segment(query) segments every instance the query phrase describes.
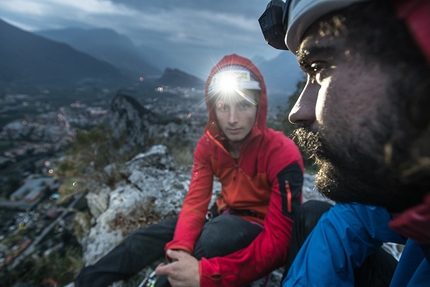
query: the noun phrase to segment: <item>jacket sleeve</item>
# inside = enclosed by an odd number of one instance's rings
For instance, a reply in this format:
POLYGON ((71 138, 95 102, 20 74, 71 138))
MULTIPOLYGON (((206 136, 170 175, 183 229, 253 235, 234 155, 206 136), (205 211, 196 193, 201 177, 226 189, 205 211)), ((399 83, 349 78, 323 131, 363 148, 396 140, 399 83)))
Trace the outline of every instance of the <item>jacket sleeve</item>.
POLYGON ((295 286, 309 287, 314 286, 322 287, 327 286, 354 286, 354 269, 362 265, 367 256, 379 248, 385 242, 405 243, 404 239, 388 227, 388 223, 391 219, 391 215, 383 208, 354 203, 352 204, 337 204, 323 215, 299 251, 283 283, 282 287, 295 286))
POLYGON ((300 204, 301 200, 301 192, 303 181, 303 171, 301 161, 300 164, 296 162, 277 172, 272 174, 272 180, 270 201, 267 214, 264 221, 264 227, 262 231, 249 246, 227 256, 211 258, 210 259, 202 258, 199 264, 201 286, 209 287, 212 286, 243 286, 263 277, 275 269, 283 265, 286 259, 287 252, 290 242, 292 226, 292 221, 291 216, 293 212, 293 201, 300 204), (286 188, 291 194, 291 196, 285 196, 286 188), (290 202, 282 202, 285 198, 290 199, 290 202))
POLYGON ((195 243, 205 222, 206 218, 205 219, 212 193, 213 179, 213 173, 210 162, 210 158, 207 152, 208 148, 208 143, 207 139, 204 135, 200 140, 196 148, 194 155, 194 163, 190 185, 179 215, 178 222, 175 231, 173 240, 165 245, 165 250, 170 249, 178 249, 186 251, 191 254, 193 253, 195 243))

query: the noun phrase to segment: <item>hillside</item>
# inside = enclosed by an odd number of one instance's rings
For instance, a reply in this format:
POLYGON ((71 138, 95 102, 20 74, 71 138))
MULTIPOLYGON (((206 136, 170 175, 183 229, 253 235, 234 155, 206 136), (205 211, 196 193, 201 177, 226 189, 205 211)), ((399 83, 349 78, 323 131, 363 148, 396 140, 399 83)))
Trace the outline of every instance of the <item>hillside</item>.
POLYGON ((127 37, 118 33, 111 29, 104 28, 96 29, 67 28, 55 30, 44 30, 34 33, 51 40, 67 44, 77 50, 85 53, 93 57, 107 62, 123 71, 132 75, 137 78, 143 76, 161 75, 161 70, 146 60, 141 50, 137 49, 131 40, 127 37))
POLYGON ((204 88, 205 82, 202 80, 196 77, 186 73, 177 69, 174 69, 166 68, 163 73, 161 77, 155 81, 157 83, 161 85, 164 85, 174 87, 189 87, 204 88))
POLYGON ((57 85, 74 84, 83 79, 92 79, 104 82, 116 83, 128 80, 126 76, 118 69, 106 62, 98 60, 88 55, 78 51, 65 44, 58 43, 22 30, 0 20, 0 65, 0 83, 7 84, 53 84, 57 85))

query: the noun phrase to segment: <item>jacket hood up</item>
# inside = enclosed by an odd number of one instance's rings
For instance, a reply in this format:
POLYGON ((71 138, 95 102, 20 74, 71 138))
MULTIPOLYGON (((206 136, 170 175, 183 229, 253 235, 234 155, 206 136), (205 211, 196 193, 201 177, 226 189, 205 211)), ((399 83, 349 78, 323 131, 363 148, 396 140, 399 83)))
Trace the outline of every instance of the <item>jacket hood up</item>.
POLYGON ((236 54, 232 54, 223 57, 220 62, 215 65, 210 74, 207 80, 205 90, 205 98, 209 114, 209 118, 206 127, 206 133, 208 133, 215 139, 219 140, 223 137, 223 133, 219 127, 215 112, 209 101, 209 86, 213 77, 217 72, 225 67, 234 65, 237 66, 241 66, 251 71, 258 79, 260 83, 261 93, 258 105, 257 112, 256 120, 253 128, 251 132, 253 134, 259 133, 263 131, 266 127, 267 105, 267 99, 266 86, 263 77, 260 72, 254 64, 248 59, 240 56, 236 54))

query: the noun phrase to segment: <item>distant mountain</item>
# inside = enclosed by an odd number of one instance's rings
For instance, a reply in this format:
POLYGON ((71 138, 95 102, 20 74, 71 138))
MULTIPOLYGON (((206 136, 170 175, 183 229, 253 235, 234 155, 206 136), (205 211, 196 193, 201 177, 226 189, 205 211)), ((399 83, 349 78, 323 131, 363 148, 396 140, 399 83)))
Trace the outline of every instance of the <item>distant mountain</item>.
POLYGON ((178 69, 174 69, 166 68, 163 73, 161 77, 154 82, 158 84, 162 85, 174 87, 189 87, 204 88, 205 82, 202 80, 196 77, 179 70, 178 69))
POLYGON ((77 51, 68 45, 55 42, 22 30, 5 22, 0 19, 0 82, 7 83, 44 84, 55 84, 59 85, 68 84, 73 84, 83 79, 93 79, 100 80, 111 83, 116 83, 127 80, 124 74, 118 69, 107 62, 101 61, 81 52, 77 51))
POLYGON ((141 52, 141 56, 147 61, 150 63, 163 71, 167 68, 173 68, 171 67, 177 68, 183 70, 187 65, 179 59, 173 57, 169 54, 163 52, 159 49, 154 48, 141 45, 137 49, 141 52))
MULTIPOLYGON (((110 29, 92 29, 88 30, 77 28, 39 31, 36 35, 19 29, 0 20, 0 82, 16 82, 41 83, 45 82, 58 83, 66 82, 74 83, 84 78, 90 78, 109 79, 112 84, 124 79, 135 80, 141 76, 145 78, 145 83, 151 83, 176 86, 203 86, 203 81, 182 71, 187 70, 187 64, 157 49, 148 47, 136 47, 129 38, 110 29), (168 68, 166 67, 176 67, 182 70, 168 68)), ((288 52, 282 52, 276 58, 269 60, 260 57, 252 59, 264 76, 268 89, 269 105, 274 106, 284 103, 286 99, 295 89, 296 84, 303 76, 296 62, 295 56, 288 52)))
POLYGON ((142 50, 137 48, 129 38, 123 35, 119 34, 115 30, 105 28, 97 29, 66 28, 57 30, 46 30, 35 32, 39 35, 52 40, 68 44, 77 50, 88 54, 96 58, 107 62, 117 67, 123 71, 129 73, 136 78, 143 76, 144 77, 155 75, 159 76, 162 70, 150 63, 142 50))
POLYGON ((295 56, 289 52, 283 51, 276 57, 268 61, 261 58, 254 58, 253 61, 259 69, 263 76, 268 89, 268 93, 269 105, 273 107, 284 104, 287 99, 296 89, 296 83, 304 78, 304 74, 299 67, 295 56))

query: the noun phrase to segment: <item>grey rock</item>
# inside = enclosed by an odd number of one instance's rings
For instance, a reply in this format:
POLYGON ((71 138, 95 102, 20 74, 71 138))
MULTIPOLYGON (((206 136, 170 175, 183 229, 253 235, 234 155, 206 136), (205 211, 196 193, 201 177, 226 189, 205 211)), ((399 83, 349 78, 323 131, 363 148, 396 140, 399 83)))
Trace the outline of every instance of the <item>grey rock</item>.
POLYGON ((154 168, 160 170, 173 170, 175 167, 172 157, 168 154, 167 147, 163 145, 157 145, 151 147, 146 153, 142 153, 137 155, 126 164, 129 170, 132 170, 146 168, 154 168))
POLYGON ((314 184, 315 178, 316 175, 314 174, 305 173, 304 176, 304 180, 302 193, 303 199, 303 203, 310 200, 315 200, 328 202, 332 204, 334 204, 334 202, 326 197, 319 193, 314 184))
POLYGON ((171 118, 157 114, 148 109, 143 106, 132 97, 122 94, 120 91, 111 102, 109 116, 107 121, 113 132, 113 137, 125 141, 120 149, 120 153, 125 154, 129 154, 135 151, 140 151, 148 149, 147 142, 154 138, 159 139, 169 139, 173 136, 182 136, 186 135, 189 128, 183 121, 178 118, 171 118))
POLYGON ((102 187, 98 190, 89 192, 86 197, 89 208, 95 222, 84 239, 82 240, 85 244, 83 252, 86 264, 92 264, 106 254, 124 238, 123 231, 112 228, 112 224, 119 215, 126 217, 135 209, 150 203, 152 207, 151 211, 162 219, 169 215, 176 214, 180 211, 181 205, 188 188, 190 180, 190 175, 185 175, 177 172, 174 165, 173 160, 168 153, 166 146, 154 146, 146 153, 139 154, 125 164, 126 172, 129 176, 127 180, 119 182, 113 191, 108 187, 102 187))
POLYGON ((89 192, 86 196, 87 203, 91 214, 93 218, 98 218, 101 214, 107 210, 109 202, 109 197, 110 189, 107 187, 103 187, 105 188, 100 188, 98 192, 89 192))
MULTIPOLYGON (((93 264, 107 253, 123 240, 124 236, 122 229, 112 229, 112 224, 120 213, 126 217, 136 208, 151 201, 153 212, 162 219, 169 215, 179 213, 184 197, 187 192, 191 177, 189 172, 185 173, 176 169, 173 160, 168 153, 165 146, 158 145, 152 147, 145 153, 138 154, 124 165, 125 173, 129 174, 127 181, 118 182, 114 191, 107 187, 103 187, 93 192, 89 192, 87 196, 88 205, 95 223, 82 241, 84 245, 84 257, 86 264, 93 264)), ((313 186, 313 176, 306 174, 303 194, 305 199, 314 198, 316 192, 313 186)), ((269 282, 267 286, 279 286, 282 275, 282 268, 273 272, 269 277, 269 282)), ((215 201, 221 190, 221 184, 215 178, 213 188, 213 195, 211 204, 215 201)), ((250 285, 254 287, 261 286, 267 279, 263 278, 250 285)), ((117 282, 114 286, 123 286, 121 282, 117 282)))
POLYGON ((123 138, 125 135, 127 139, 126 145, 121 148, 125 152, 137 148, 145 149, 144 144, 146 142, 146 138, 149 136, 147 132, 150 126, 151 126, 159 121, 158 116, 140 105, 134 98, 118 93, 112 101, 111 103, 108 121, 113 131, 113 136, 117 138, 123 138))

